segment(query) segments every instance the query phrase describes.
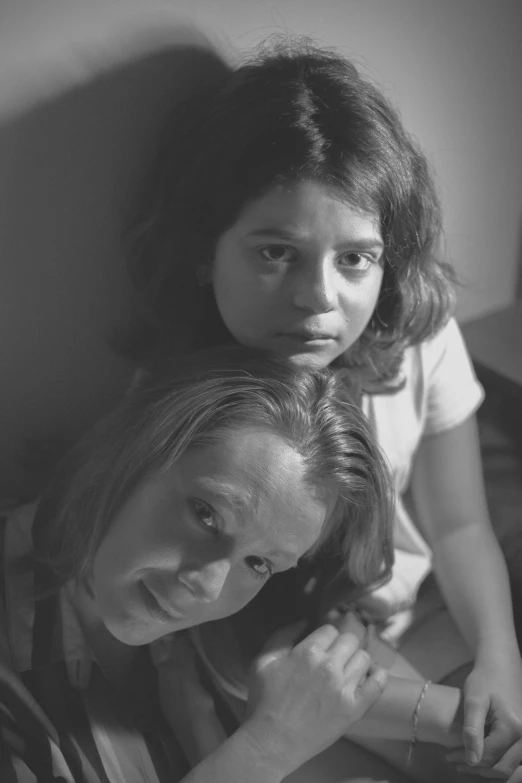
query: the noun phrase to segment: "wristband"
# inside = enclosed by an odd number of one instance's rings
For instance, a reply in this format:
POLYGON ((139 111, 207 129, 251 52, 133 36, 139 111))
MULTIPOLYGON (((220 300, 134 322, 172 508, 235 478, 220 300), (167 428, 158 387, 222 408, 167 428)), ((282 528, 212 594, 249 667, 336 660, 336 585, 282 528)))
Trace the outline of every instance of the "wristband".
POLYGON ((417 741, 419 714, 422 701, 432 681, 427 680, 424 684, 418 699, 412 715, 412 735, 408 749, 406 759, 406 766, 411 767, 414 747, 417 741))

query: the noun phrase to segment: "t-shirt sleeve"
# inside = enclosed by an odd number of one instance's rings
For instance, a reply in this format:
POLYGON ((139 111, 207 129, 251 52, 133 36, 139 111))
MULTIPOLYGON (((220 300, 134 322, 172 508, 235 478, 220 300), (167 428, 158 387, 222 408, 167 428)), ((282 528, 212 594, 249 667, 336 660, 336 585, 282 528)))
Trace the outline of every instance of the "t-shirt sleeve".
POLYGON ((477 410, 484 398, 484 391, 475 374, 474 369, 459 328, 455 320, 451 319, 441 332, 423 346, 423 362, 427 396, 424 436, 434 435, 453 428, 462 423, 477 410))

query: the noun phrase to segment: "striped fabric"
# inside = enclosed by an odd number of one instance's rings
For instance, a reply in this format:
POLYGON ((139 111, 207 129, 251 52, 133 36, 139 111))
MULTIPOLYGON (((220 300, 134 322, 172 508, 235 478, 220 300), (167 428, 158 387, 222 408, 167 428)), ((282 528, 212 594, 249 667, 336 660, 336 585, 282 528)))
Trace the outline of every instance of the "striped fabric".
POLYGON ((0 518, 0 561, 3 565, 0 584, 0 783, 176 783, 188 772, 188 764, 159 708, 155 671, 144 647, 140 656, 136 693, 132 701, 114 688, 91 657, 64 588, 60 594, 37 600, 44 575, 17 570, 12 565, 30 550, 33 508, 25 507, 0 518))

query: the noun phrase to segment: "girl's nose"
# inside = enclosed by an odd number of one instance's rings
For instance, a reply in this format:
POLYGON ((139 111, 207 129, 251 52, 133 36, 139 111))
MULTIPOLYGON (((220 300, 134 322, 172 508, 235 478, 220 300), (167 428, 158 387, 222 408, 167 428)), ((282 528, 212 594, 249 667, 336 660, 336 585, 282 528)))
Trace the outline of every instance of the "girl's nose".
POLYGON ((230 561, 223 559, 207 563, 197 568, 182 570, 178 575, 179 581, 186 586, 196 599, 201 601, 208 602, 216 601, 220 595, 230 570, 230 561))
POLYGON ((334 264, 329 258, 319 258, 301 265, 295 270, 293 284, 293 300, 296 307, 302 310, 317 314, 327 312, 334 309, 337 297, 337 276, 334 264))

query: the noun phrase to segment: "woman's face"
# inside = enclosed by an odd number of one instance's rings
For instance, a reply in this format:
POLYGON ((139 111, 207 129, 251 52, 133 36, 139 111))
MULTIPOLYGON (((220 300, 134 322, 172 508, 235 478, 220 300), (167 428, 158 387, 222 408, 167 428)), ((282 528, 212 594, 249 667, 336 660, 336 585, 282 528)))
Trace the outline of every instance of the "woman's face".
POLYGON ((95 555, 89 587, 102 623, 118 640, 131 645, 146 644, 170 632, 222 618, 238 611, 253 598, 272 574, 295 566, 299 558, 317 541, 332 501, 332 493, 313 491, 304 481, 302 457, 275 432, 243 427, 225 434, 213 445, 189 449, 169 470, 152 476, 137 489, 118 513, 95 555))
POLYGON ((338 198, 333 191, 313 181, 303 181, 293 186, 278 186, 248 206, 233 226, 219 238, 213 263, 212 280, 217 306, 228 329, 240 344, 275 350, 301 366, 325 367, 348 349, 360 336, 371 317, 377 302, 383 275, 383 243, 378 221, 374 216, 356 211, 338 198))

